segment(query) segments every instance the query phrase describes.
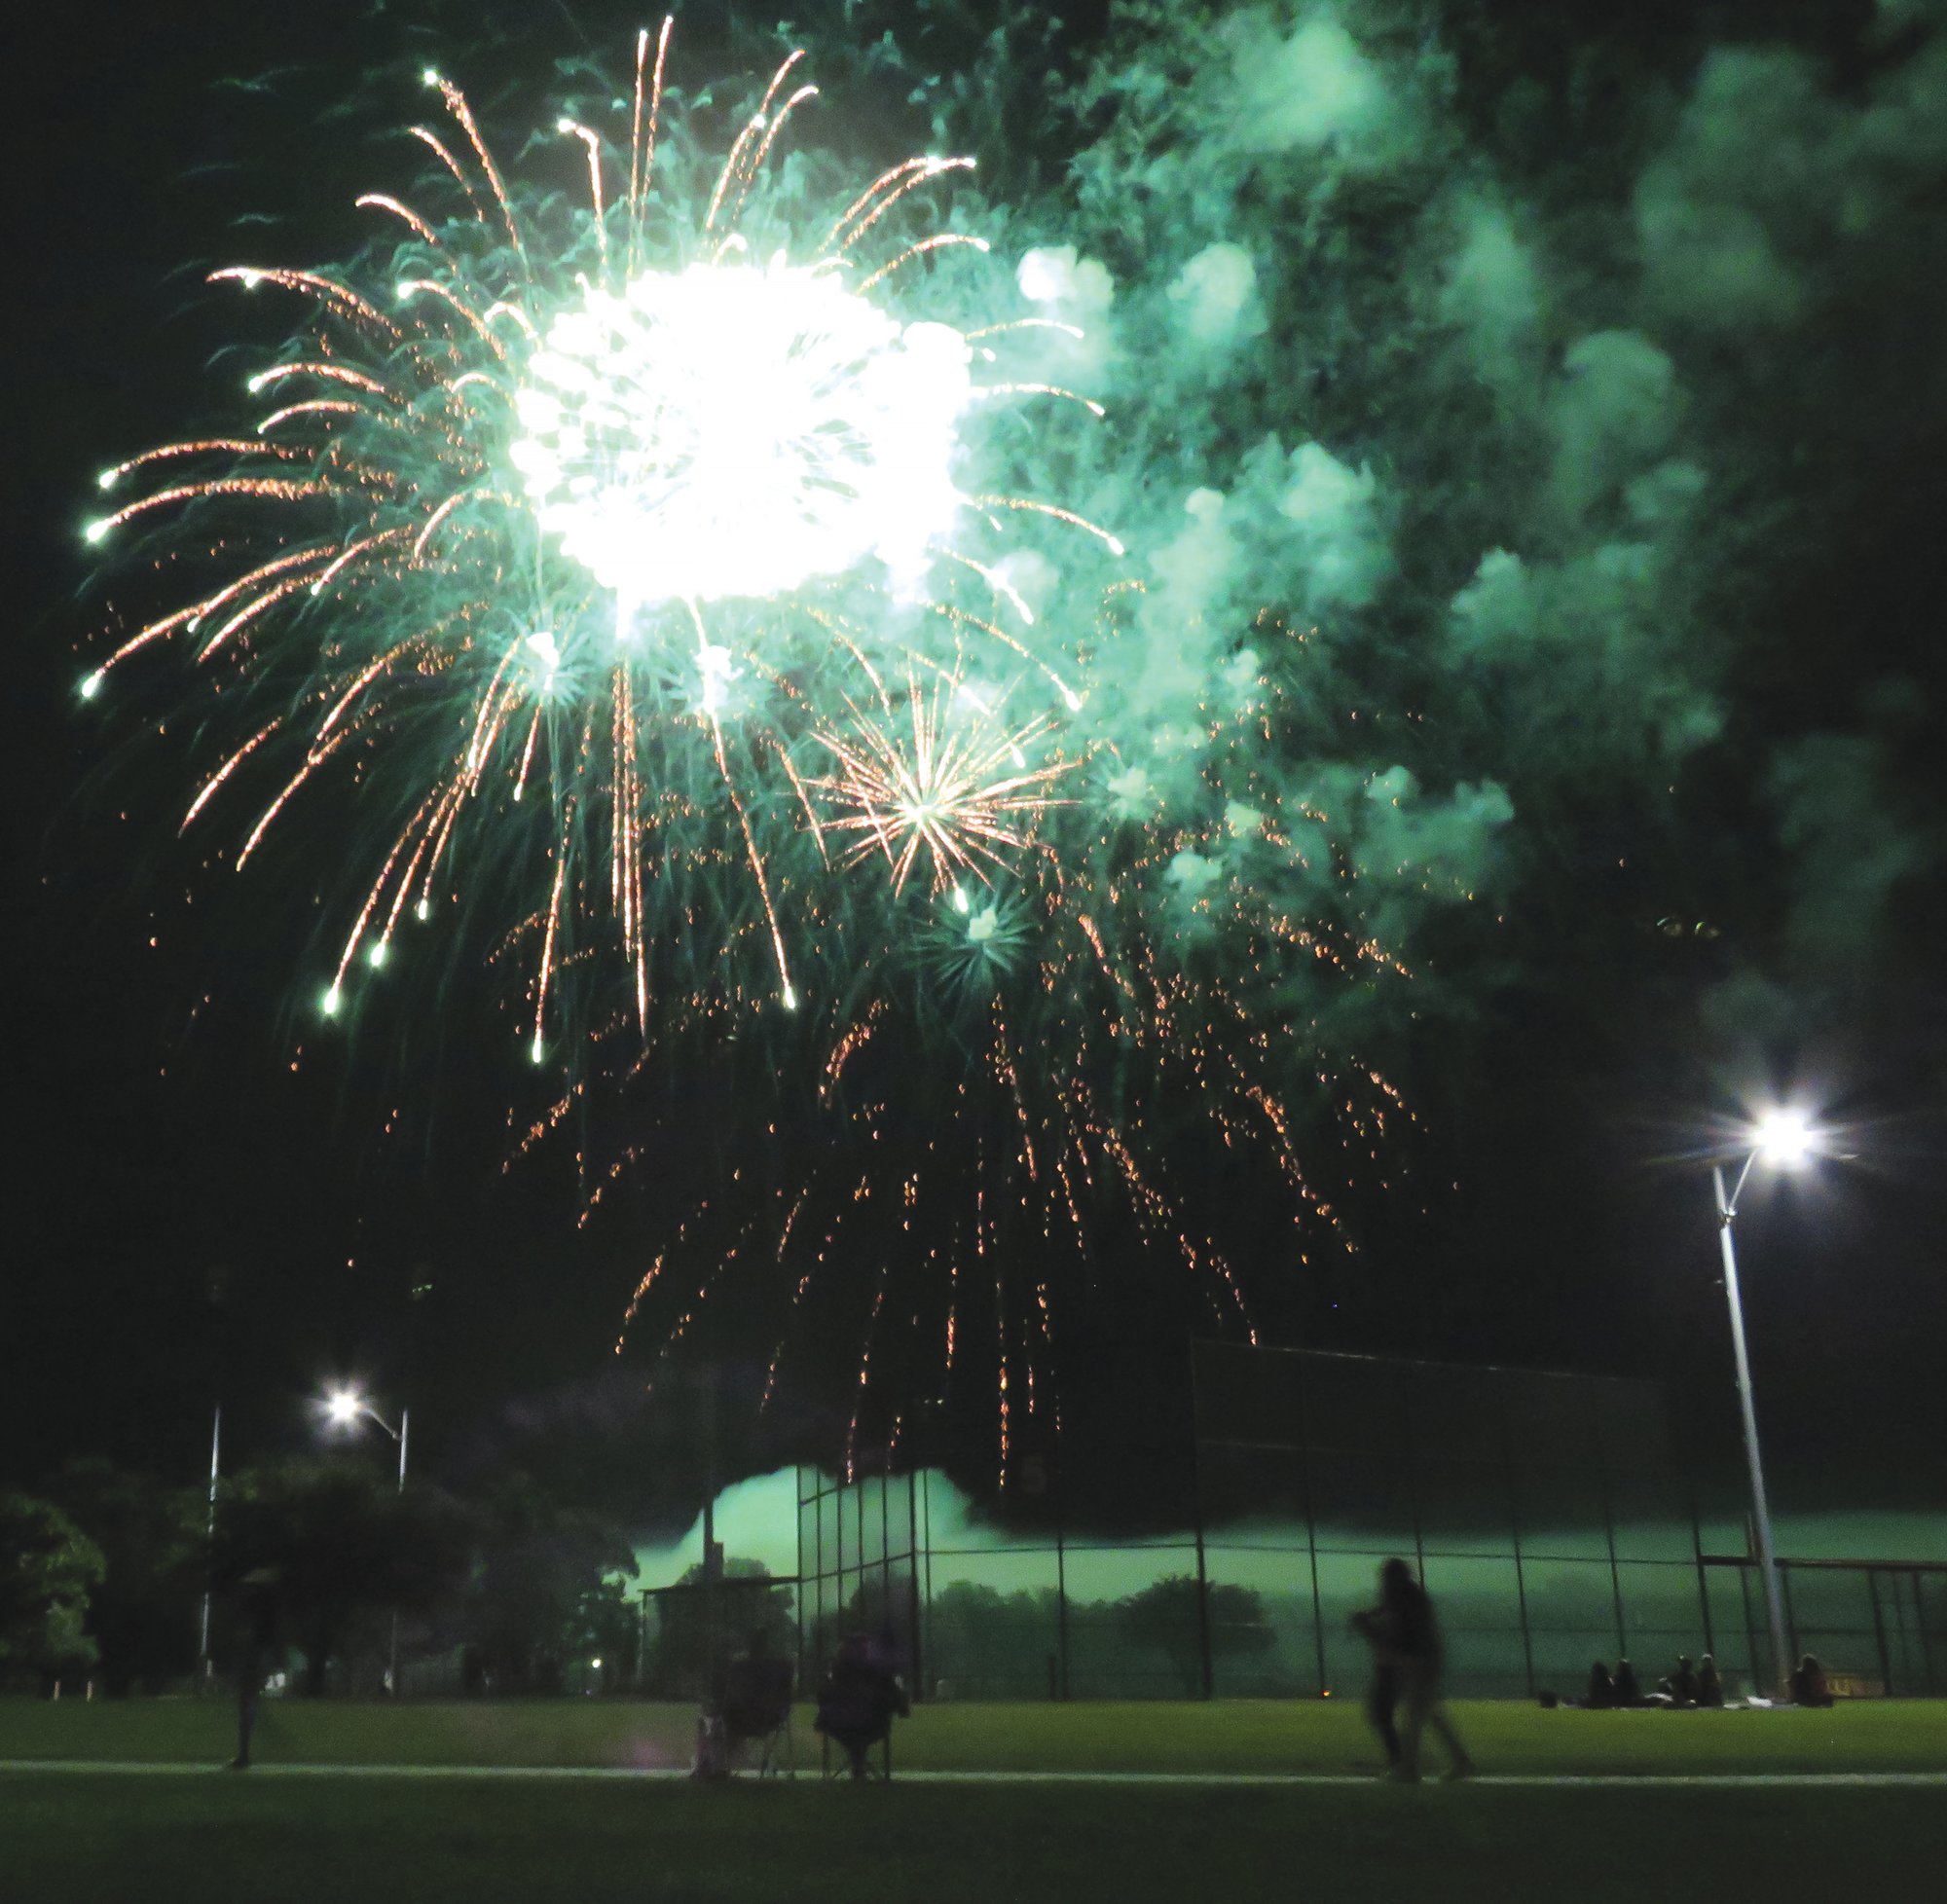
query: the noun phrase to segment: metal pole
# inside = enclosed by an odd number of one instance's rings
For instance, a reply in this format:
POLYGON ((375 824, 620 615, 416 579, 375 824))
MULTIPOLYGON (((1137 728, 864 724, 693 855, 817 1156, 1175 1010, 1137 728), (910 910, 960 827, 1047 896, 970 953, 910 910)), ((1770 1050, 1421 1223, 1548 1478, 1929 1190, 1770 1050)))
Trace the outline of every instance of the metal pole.
MULTIPOLYGON (((207 1500, 206 1546, 213 1550, 217 1494, 219 1475, 221 1408, 220 1403, 214 1408, 207 1500)), ((200 1665, 202 1680, 205 1681, 210 1677, 211 1666, 210 1648, 211 1597, 209 1573, 213 1555, 205 1554, 205 1585, 202 1599, 200 1644, 200 1665)))
POLYGON ((1865 1583, 1872 1614, 1877 1646, 1882 1671, 1883 1696, 1891 1698, 1894 1692, 1893 1678, 1885 1624, 1878 1591, 1879 1573, 1869 1567, 1865 1574, 1865 1583))
POLYGON ((1775 1696, 1783 1697, 1789 1685, 1790 1668, 1770 1515, 1762 1470, 1734 1245, 1735 1197, 1727 1195, 1722 1168, 1713 1164, 1711 1173, 1751 1494, 1758 1563, 1764 1588, 1773 1657, 1775 1696))
POLYGON ((1066 1588, 1065 1561, 1065 1526, 1063 1509, 1063 1468, 1058 1458, 1055 1476, 1054 1502, 1054 1525, 1057 1573, 1057 1677, 1054 1696, 1063 1702, 1069 1699, 1069 1602, 1066 1588))
POLYGON ((701 1699, 711 1701, 716 1693, 716 1545, 715 1535, 715 1513, 716 1490, 716 1372, 714 1364, 705 1370, 702 1394, 703 1491, 703 1560, 701 1600, 703 1635, 701 1699))
POLYGON ((1208 1599, 1208 1583, 1200 1466, 1201 1445, 1195 1343, 1191 1344, 1193 1422, 1193 1510, 1194 1528, 1196 1630, 1201 1681, 1200 1697, 1208 1702, 1214 1694, 1214 1662, 1208 1599))
MULTIPOLYGON (((398 1666, 399 1615, 396 1605, 391 1614, 388 1669, 388 1689, 391 1697, 398 1698, 400 1690, 398 1666)), ((398 1490, 402 1495, 406 1482, 409 1433, 409 1409, 402 1407, 401 1419, 397 1436, 398 1447, 398 1490)))

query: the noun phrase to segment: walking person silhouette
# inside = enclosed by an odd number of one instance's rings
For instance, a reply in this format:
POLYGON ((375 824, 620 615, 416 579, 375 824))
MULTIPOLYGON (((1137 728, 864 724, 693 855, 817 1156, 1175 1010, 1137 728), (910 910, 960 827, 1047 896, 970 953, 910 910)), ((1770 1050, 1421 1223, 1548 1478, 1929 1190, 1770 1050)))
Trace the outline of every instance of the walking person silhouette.
POLYGON ((1444 1651, 1432 1602, 1405 1560, 1396 1557, 1386 1560, 1380 1569, 1378 1605, 1353 1616, 1353 1625, 1368 1641, 1374 1655, 1374 1673, 1367 1701, 1367 1714, 1385 1748, 1391 1776, 1405 1783, 1419 1779, 1419 1751, 1422 1733, 1430 1725, 1449 1755, 1448 1779, 1465 1778, 1475 1768, 1445 1710, 1443 1699, 1444 1651))

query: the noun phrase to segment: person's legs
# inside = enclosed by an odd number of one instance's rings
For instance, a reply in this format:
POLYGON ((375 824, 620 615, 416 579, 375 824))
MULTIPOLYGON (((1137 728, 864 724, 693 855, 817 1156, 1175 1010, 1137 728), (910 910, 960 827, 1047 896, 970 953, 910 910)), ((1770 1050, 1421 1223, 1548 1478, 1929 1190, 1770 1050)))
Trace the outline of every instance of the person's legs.
POLYGON ((1430 1725, 1448 1754, 1450 1776, 1465 1777, 1472 1770, 1472 1763, 1444 1708, 1438 1674, 1409 1671, 1403 1691, 1405 1713, 1400 1769, 1402 1777, 1417 1777, 1422 1732, 1430 1725))
POLYGON ((1409 1674, 1403 1690, 1403 1720, 1398 1756, 1394 1766, 1395 1775, 1404 1780, 1417 1779, 1421 1734, 1428 1714, 1430 1703, 1423 1684, 1416 1675, 1409 1674))
POLYGON ((1465 1777, 1473 1772, 1472 1761, 1445 1710, 1444 1703, 1436 1701, 1427 1711, 1426 1720, 1440 1739, 1449 1759, 1449 1777, 1465 1777))
POLYGON ((1366 1711, 1369 1722, 1380 1739, 1389 1767, 1395 1767, 1400 1763, 1401 1743, 1395 1725, 1394 1714, 1398 1697, 1398 1681, 1396 1669, 1391 1665, 1378 1665, 1366 1698, 1366 1711))
POLYGON ((1425 1726, 1438 1702, 1437 1678, 1414 1663, 1409 1663, 1401 1668, 1401 1693, 1403 1716, 1399 1776, 1410 1779, 1418 1777, 1421 1736, 1425 1726))
POLYGON ((248 1769, 250 1765, 250 1749, 257 1714, 257 1703, 263 1675, 255 1648, 249 1648, 238 1669, 238 1752, 231 1763, 233 1769, 248 1769))
POLYGON ((846 1727, 827 1730, 827 1736, 843 1749, 847 1756, 851 1776, 857 1779, 867 1779, 870 1775, 868 1756, 871 1747, 884 1736, 883 1732, 867 1729, 846 1727))

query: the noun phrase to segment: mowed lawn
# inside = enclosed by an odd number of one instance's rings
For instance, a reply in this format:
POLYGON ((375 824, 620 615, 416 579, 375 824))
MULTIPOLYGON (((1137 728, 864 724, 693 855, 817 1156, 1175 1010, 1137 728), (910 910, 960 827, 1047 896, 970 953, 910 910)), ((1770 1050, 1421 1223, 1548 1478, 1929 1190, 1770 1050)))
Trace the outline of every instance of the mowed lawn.
MULTIPOLYGON (((1215 1702, 1210 1703, 928 1704, 896 1731, 896 1770, 1342 1774, 1376 1765, 1376 1749, 1355 1706, 1337 1702, 1215 1702)), ((1458 1703, 1453 1713, 1483 1773, 1947 1772, 1947 1702, 1859 1702, 1825 1711, 1588 1712, 1510 1703, 1458 1703)), ((265 1701, 254 1748, 263 1763, 565 1768, 686 1766, 693 1744, 694 1708, 619 1700, 490 1703, 265 1701)), ((110 1702, 0 1701, 0 1761, 79 1760, 220 1765, 234 1751, 235 1710, 220 1699, 110 1702)), ((799 1761, 815 1769, 819 1743, 802 1707, 795 1728, 799 1761)))
POLYGON ((376 1897, 410 1904, 687 1904, 687 1900, 794 1900, 796 1904, 1156 1904, 1425 1899, 1447 1904, 1655 1899, 1657 1904, 1728 1904, 1865 1897, 1878 1904, 1938 1899, 1947 1857, 1947 1799, 1938 1789, 1451 1786, 1237 1787, 746 1781, 708 1789, 678 1780, 195 1773, 55 1773, 0 1769, 0 1895, 26 1904, 340 1904, 376 1897))

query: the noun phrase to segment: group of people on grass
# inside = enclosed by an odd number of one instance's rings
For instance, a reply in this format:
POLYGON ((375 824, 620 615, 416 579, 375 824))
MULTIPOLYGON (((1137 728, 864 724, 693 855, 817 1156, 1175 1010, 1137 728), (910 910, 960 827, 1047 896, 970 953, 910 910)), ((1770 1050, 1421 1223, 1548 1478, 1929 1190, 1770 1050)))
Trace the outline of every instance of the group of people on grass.
MULTIPOLYGON (((1590 1709, 1659 1707, 1668 1709, 1719 1708, 1725 1704, 1725 1688, 1711 1653, 1705 1653, 1694 1667, 1688 1656, 1680 1654, 1673 1670, 1660 1680, 1657 1692, 1646 1695, 1641 1691, 1633 1666, 1627 1658, 1619 1659, 1613 1672, 1599 1660, 1593 1664, 1581 1705, 1590 1709)), ((1828 1707, 1834 1703, 1824 1669, 1814 1654, 1806 1653, 1789 1677, 1789 1701, 1800 1706, 1828 1707)))
POLYGON ((1721 1707, 1725 1702, 1724 1687, 1712 1655, 1706 1652, 1694 1666, 1688 1655, 1679 1655, 1674 1669, 1660 1680, 1656 1693, 1644 1694, 1630 1659, 1618 1659, 1613 1673, 1600 1659, 1593 1663, 1581 1705, 1589 1709, 1647 1707, 1721 1707))

